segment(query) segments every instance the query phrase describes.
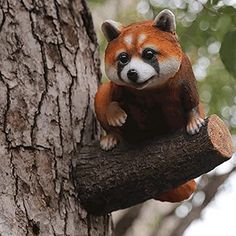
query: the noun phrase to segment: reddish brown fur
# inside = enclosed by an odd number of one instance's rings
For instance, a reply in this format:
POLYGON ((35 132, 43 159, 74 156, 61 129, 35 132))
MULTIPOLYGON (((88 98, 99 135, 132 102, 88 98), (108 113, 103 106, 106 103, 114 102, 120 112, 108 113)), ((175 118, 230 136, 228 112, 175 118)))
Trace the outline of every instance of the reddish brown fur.
MULTIPOLYGON (((111 82, 101 85, 95 99, 95 108, 98 119, 105 130, 109 132, 112 132, 120 136, 127 141, 133 143, 145 140, 154 136, 164 135, 175 131, 186 126, 187 122, 187 115, 182 103, 185 95, 191 104, 185 103, 186 109, 191 106, 196 107, 199 103, 197 90, 191 88, 195 88, 196 84, 188 58, 184 54, 182 64, 180 69, 175 76, 166 83, 166 84, 159 88, 147 91, 145 90, 137 90, 123 86, 119 86, 111 82), (126 123, 121 127, 111 127, 107 122, 105 113, 106 114, 107 107, 112 101, 118 101, 122 109, 124 109, 128 116, 126 123), (185 92, 182 87, 187 87, 185 92), (192 105, 193 102, 196 106, 192 105)), ((198 107, 202 118, 204 118, 203 108, 198 107)))
POLYGON ((152 26, 153 22, 151 21, 146 21, 144 22, 131 24, 123 29, 119 37, 110 42, 107 47, 105 53, 105 63, 115 66, 116 62, 116 52, 122 49, 126 49, 127 52, 131 55, 137 55, 141 53, 140 49, 141 49, 144 44, 147 45, 151 44, 156 46, 158 41, 159 56, 158 60, 160 61, 165 60, 167 56, 174 56, 181 59, 182 57, 182 51, 175 34, 164 32, 152 26), (124 38, 128 35, 132 35, 135 40, 131 46, 127 46, 124 42, 124 38), (147 39, 142 43, 137 42, 138 37, 141 33, 146 35, 147 39))
MULTIPOLYGON (((129 26, 122 30, 120 37, 112 41, 106 49, 105 62, 115 66, 115 52, 120 49, 132 50, 135 48, 136 52, 132 52, 137 54, 138 48, 143 45, 128 48, 121 39, 128 34, 137 34, 141 32, 150 35, 149 40, 145 40, 145 44, 151 43, 155 45, 157 41, 161 50, 159 60, 164 60, 167 55, 174 55, 182 60, 181 67, 174 77, 170 79, 163 86, 150 90, 137 90, 124 86, 119 86, 111 82, 101 85, 95 97, 95 109, 98 119, 103 127, 108 133, 112 133, 122 138, 128 142, 137 144, 137 143, 151 138, 155 136, 165 135, 173 132, 181 128, 185 128, 187 124, 188 112, 196 106, 201 116, 204 119, 204 112, 202 107, 199 103, 198 93, 196 87, 196 81, 192 71, 192 68, 188 58, 182 51, 178 43, 174 34, 161 31, 151 26, 152 22, 137 23, 129 26), (120 106, 127 114, 127 119, 125 123, 122 127, 113 127, 109 126, 106 116, 107 107, 113 101, 119 102, 120 106)), ((181 201, 189 197, 195 191, 196 185, 194 179, 158 197, 158 200, 174 202, 181 201)))

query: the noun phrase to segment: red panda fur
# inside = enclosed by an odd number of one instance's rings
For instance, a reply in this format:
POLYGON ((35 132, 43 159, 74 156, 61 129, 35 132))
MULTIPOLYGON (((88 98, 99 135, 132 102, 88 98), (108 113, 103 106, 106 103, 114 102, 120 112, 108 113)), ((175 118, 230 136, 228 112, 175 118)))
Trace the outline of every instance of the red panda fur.
MULTIPOLYGON (((151 21, 140 23, 136 23, 124 28, 121 32, 120 36, 108 44, 105 55, 105 63, 115 66, 116 56, 114 52, 124 48, 132 54, 138 56, 139 50, 142 46, 136 42, 136 47, 129 47, 123 43, 122 39, 128 34, 136 35, 141 32, 149 35, 144 44, 157 44, 160 49, 159 61, 165 60, 167 54, 173 55, 181 60, 181 65, 178 72, 163 85, 153 89, 137 90, 127 86, 121 86, 111 82, 105 83, 100 86, 95 98, 95 109, 97 117, 103 128, 109 133, 111 132, 121 138, 131 143, 138 143, 156 136, 160 136, 175 132, 177 130, 186 127, 187 121, 187 110, 196 107, 201 117, 204 118, 204 111, 202 106, 199 102, 199 99, 196 87, 196 82, 189 59, 182 51, 180 46, 174 34, 149 27, 154 23, 151 21), (120 106, 127 114, 127 119, 124 125, 120 127, 113 127, 108 124, 106 114, 109 104, 114 101, 118 102, 120 106)), ((162 201, 178 202, 188 198, 195 191, 196 187, 195 181, 191 180, 184 184, 161 195, 156 198, 162 201)))

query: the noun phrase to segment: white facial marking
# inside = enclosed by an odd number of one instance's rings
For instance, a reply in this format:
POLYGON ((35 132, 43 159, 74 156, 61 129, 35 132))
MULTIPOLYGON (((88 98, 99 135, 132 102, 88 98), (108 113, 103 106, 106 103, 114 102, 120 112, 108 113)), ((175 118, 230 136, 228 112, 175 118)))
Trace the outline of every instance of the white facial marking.
POLYGON ((140 90, 141 89, 150 89, 155 88, 162 85, 175 75, 178 71, 180 67, 181 63, 181 60, 174 57, 171 58, 164 61, 163 62, 159 61, 159 76, 157 73, 154 68, 150 65, 146 63, 141 59, 137 58, 132 58, 130 62, 125 66, 121 72, 120 77, 121 75, 122 81, 119 77, 117 73, 117 68, 111 65, 107 64, 105 64, 105 68, 106 74, 110 80, 119 85, 129 86, 140 90), (130 81, 127 76, 127 74, 130 69, 135 69, 137 72, 139 77, 135 84, 130 81), (148 83, 143 83, 146 82, 148 83))
POLYGON ((108 78, 116 84, 121 85, 125 85, 126 83, 124 81, 120 80, 119 76, 118 78, 117 70, 114 66, 106 64, 105 65, 105 71, 108 78))
POLYGON ((148 37, 144 34, 142 34, 138 36, 138 43, 140 43, 140 44, 144 42, 144 40, 148 37))
POLYGON ((181 62, 177 58, 173 57, 169 59, 162 62, 159 62, 160 73, 159 74, 160 78, 162 78, 164 79, 173 77, 179 69, 181 62))
POLYGON ((129 46, 131 45, 133 40, 132 35, 127 35, 129 36, 125 36, 124 39, 125 43, 129 46))
POLYGON ((159 61, 159 76, 157 76, 153 79, 148 84, 145 88, 155 88, 162 85, 175 75, 178 71, 180 67, 181 63, 182 62, 178 59, 174 57, 171 58, 162 62, 159 61))
POLYGON ((128 79, 127 74, 130 69, 135 69, 138 74, 138 79, 136 82, 137 84, 142 83, 143 83, 152 77, 152 76, 157 75, 157 73, 153 67, 147 63, 146 63, 142 60, 138 58, 132 58, 130 62, 124 67, 121 73, 121 79, 128 83, 130 83, 132 82, 128 79))

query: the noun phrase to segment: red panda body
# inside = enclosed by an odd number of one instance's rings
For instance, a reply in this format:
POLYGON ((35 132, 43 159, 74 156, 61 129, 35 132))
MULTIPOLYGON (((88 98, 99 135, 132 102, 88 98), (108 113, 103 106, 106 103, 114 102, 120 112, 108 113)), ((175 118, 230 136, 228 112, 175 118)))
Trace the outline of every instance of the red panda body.
MULTIPOLYGON (((103 31, 109 42, 105 54, 106 73, 111 82, 101 85, 95 97, 95 109, 97 117, 107 134, 101 140, 101 147, 106 150, 112 149, 122 139, 129 143, 136 144, 145 140, 175 132, 176 130, 187 127, 187 132, 191 134, 197 133, 204 122, 204 111, 200 104, 196 86, 196 82, 189 59, 182 51, 175 33, 175 24, 173 14, 167 10, 163 10, 154 21, 150 21, 134 24, 124 27, 117 23, 111 21, 103 23, 103 31)), ((194 179, 158 197, 159 200, 172 202, 181 201, 189 197, 196 188, 194 179)))
MULTIPOLYGON (((177 73, 174 78, 159 88, 152 90, 144 91, 136 90, 132 88, 117 85, 112 82, 101 85, 96 97, 95 107, 97 115, 102 126, 107 131, 116 134, 129 143, 135 143, 149 139, 158 136, 160 136, 172 133, 179 129, 186 127, 188 118, 185 110, 183 107, 181 99, 185 95, 181 88, 181 84, 185 83, 182 79, 181 74, 184 74, 187 66, 189 62, 187 57, 184 55, 184 65, 181 65, 180 69, 177 73), (107 105, 105 104, 110 100, 119 102, 121 108, 125 110, 127 114, 127 118, 125 123, 123 126, 115 127, 109 125, 105 116, 106 112, 101 110, 106 110, 107 105), (103 117, 99 116, 101 112, 105 115, 103 117), (100 93, 100 100, 98 97, 100 93)), ((203 108, 200 103, 198 107, 201 117, 204 117, 203 108)), ((191 100, 196 100, 196 106, 198 103, 198 94, 193 94, 191 100)), ((184 78, 189 80, 188 84, 195 83, 195 81, 187 77, 184 78)))
MULTIPOLYGON (((120 136, 129 143, 135 143, 155 137, 171 133, 185 126, 186 124, 186 118, 183 110, 181 106, 181 102, 178 96, 175 97, 169 85, 164 88, 158 93, 155 91, 144 92, 137 91, 124 87, 115 85, 111 83, 109 88, 111 91, 112 100, 119 102, 121 108, 126 111, 127 117, 126 121, 124 125, 120 127, 110 127, 106 122, 106 120, 101 122, 104 129, 112 132, 120 136), (165 105, 168 103, 168 106, 165 105)), ((177 91, 174 92, 178 95, 177 91)))

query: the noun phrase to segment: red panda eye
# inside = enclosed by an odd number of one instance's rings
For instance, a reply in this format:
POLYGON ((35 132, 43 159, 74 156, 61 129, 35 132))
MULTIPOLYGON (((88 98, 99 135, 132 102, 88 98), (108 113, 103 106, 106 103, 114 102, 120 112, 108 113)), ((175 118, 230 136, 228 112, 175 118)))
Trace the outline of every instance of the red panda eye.
POLYGON ((150 48, 146 48, 142 53, 142 58, 146 60, 150 60, 154 58, 154 56, 158 53, 156 51, 150 48))
POLYGON ((123 65, 127 64, 128 63, 130 59, 128 54, 124 52, 120 53, 118 57, 118 61, 123 65))

